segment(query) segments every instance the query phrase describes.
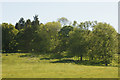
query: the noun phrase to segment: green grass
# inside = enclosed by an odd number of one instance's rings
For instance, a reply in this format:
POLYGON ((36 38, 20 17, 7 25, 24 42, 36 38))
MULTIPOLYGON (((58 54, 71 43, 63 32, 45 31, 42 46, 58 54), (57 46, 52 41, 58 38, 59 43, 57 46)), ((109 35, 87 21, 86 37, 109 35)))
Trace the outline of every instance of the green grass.
POLYGON ((22 53, 23 54, 15 53, 17 54, 13 53, 15 54, 8 54, 8 56, 5 56, 5 54, 2 55, 2 77, 5 78, 117 78, 118 76, 118 67, 114 67, 110 66, 106 67, 107 66, 92 66, 80 65, 72 63, 51 63, 49 62, 58 61, 58 59, 42 60, 40 60, 40 57, 32 57, 34 58, 28 57, 18 57, 21 55, 25 55, 22 53))

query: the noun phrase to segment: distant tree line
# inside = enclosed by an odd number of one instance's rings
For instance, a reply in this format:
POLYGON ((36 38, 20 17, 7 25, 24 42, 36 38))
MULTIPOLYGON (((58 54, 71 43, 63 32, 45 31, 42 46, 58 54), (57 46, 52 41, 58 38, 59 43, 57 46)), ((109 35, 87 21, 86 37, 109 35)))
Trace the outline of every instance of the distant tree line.
POLYGON ((104 62, 106 66, 112 61, 113 55, 118 53, 118 34, 114 28, 109 24, 95 21, 88 21, 77 23, 79 22, 75 21, 72 23, 66 18, 63 17, 58 19, 57 21, 49 22, 45 24, 39 22, 38 15, 33 16, 34 20, 32 21, 29 19, 28 18, 25 22, 24 18, 20 18, 20 20, 14 25, 6 23, 2 23, 1 25, 2 29, 2 52, 5 53, 26 53, 45 54, 50 54, 59 55, 59 56, 63 53, 68 53, 66 54, 67 56, 76 57, 74 56, 78 57, 78 59, 82 61, 83 59, 83 57, 87 57, 90 60, 99 60, 104 62))

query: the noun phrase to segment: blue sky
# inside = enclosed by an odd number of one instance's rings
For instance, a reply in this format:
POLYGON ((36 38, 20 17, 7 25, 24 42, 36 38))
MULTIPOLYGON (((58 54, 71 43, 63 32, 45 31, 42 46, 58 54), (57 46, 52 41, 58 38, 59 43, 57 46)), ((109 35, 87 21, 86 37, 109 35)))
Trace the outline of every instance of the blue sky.
POLYGON ((40 22, 44 23, 49 22, 55 21, 58 19, 56 18, 65 17, 71 21, 77 20, 76 21, 79 23, 83 21, 92 21, 97 20, 99 22, 106 22, 110 24, 117 30, 118 30, 118 3, 116 2, 5 2, 3 3, 2 4, 2 22, 5 22, 14 24, 22 17, 23 17, 26 19, 24 20, 29 19, 33 20, 33 16, 38 13, 40 22))

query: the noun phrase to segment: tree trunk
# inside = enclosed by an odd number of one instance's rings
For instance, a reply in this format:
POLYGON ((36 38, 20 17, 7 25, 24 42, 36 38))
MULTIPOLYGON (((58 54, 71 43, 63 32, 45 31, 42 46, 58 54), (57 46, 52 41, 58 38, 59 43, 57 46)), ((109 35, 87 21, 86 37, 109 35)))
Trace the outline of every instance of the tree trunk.
POLYGON ((90 59, 93 60, 93 57, 90 59))
POLYGON ((106 64, 105 62, 105 66, 108 66, 107 62, 106 64))
POLYGON ((82 55, 80 60, 82 61, 82 55))

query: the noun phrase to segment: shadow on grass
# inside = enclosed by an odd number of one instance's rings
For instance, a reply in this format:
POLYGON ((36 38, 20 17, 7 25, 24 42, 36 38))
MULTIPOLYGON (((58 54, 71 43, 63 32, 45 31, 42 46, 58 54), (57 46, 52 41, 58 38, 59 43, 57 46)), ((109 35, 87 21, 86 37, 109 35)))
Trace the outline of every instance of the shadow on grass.
POLYGON ((40 58, 40 60, 44 60, 57 59, 68 58, 72 58, 74 56, 56 56, 54 57, 53 55, 52 57, 46 58, 40 58))
POLYGON ((35 55, 27 54, 23 55, 18 56, 20 57, 32 57, 30 58, 35 57, 35 55))
POLYGON ((40 58, 40 60, 49 60, 54 58, 40 58))
POLYGON ((82 61, 69 59, 62 59, 64 60, 52 61, 49 63, 74 63, 80 65, 88 65, 99 66, 103 66, 105 64, 101 61, 97 62, 99 61, 94 61, 84 60, 82 61))
POLYGON ((65 60, 53 61, 49 63, 76 63, 76 61, 69 59, 67 59, 65 60))

